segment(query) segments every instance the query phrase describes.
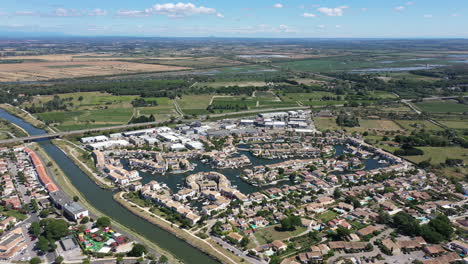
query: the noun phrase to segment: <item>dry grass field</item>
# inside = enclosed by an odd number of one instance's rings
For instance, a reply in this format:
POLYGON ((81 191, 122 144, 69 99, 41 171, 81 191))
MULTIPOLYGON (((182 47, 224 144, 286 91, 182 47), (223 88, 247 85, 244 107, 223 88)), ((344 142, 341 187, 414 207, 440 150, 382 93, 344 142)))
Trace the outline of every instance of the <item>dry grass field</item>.
MULTIPOLYGON (((108 75, 123 74, 143 72, 153 72, 170 71, 190 69, 186 67, 159 65, 117 61, 70 61, 69 62, 61 61, 31 62, 7 64, 0 64, 0 82, 17 81, 36 81, 63 78, 67 78, 108 75)), ((50 60, 59 59, 58 57, 51 57, 50 60)))

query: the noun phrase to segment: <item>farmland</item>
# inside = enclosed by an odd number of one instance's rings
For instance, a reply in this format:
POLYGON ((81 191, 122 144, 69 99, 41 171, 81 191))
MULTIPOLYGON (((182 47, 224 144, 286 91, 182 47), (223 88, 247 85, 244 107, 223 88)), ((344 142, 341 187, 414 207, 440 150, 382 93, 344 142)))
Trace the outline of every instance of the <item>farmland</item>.
POLYGON ((145 64, 129 62, 115 61, 98 61, 74 62, 47 62, 4 64, 0 64, 0 82, 13 81, 34 81, 55 79, 70 78, 84 77, 106 75, 112 75, 129 73, 148 72, 158 72, 188 69, 184 67, 145 64))
MULTIPOLYGON (((172 101, 168 98, 144 98, 148 101, 156 101, 158 105, 150 107, 140 107, 134 108, 131 102, 139 96, 116 96, 105 93, 95 92, 82 92, 78 93, 58 94, 60 98, 66 100, 69 105, 66 111, 52 111, 33 114, 38 118, 46 123, 50 124, 63 131, 116 125, 128 123, 133 115, 149 115, 153 114, 158 120, 167 120, 171 116, 176 115, 172 101)), ((53 96, 37 96, 30 102, 25 103, 22 107, 30 107, 34 105, 41 105, 48 101, 52 100, 53 96)))
POLYGON ((468 112, 468 105, 464 104, 462 104, 452 101, 431 101, 427 102, 423 102, 417 103, 415 105, 420 109, 423 111, 431 113, 437 113, 464 112, 468 112))

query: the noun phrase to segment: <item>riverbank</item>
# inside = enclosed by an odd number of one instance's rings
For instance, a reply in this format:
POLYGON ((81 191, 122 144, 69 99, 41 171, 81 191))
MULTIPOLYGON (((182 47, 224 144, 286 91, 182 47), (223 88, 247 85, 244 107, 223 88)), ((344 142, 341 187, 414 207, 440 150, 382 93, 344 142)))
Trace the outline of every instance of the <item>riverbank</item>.
MULTIPOLYGON (((33 150, 35 150, 41 158, 50 169, 53 172, 51 176, 62 190, 71 197, 75 196, 79 197, 80 203, 93 215, 97 217, 108 216, 97 209, 93 206, 91 204, 82 193, 78 191, 65 174, 55 162, 55 161, 48 156, 40 145, 36 143, 33 143, 33 150)), ((110 217, 113 221, 112 223, 113 227, 117 229, 133 240, 136 240, 150 248, 153 251, 168 257, 170 263, 183 263, 174 256, 168 252, 164 250, 154 243, 150 241, 141 235, 137 232, 121 224, 111 217, 110 217)))
POLYGON ((113 199, 123 206, 132 213, 157 226, 171 233, 177 237, 185 241, 194 247, 204 252, 214 258, 223 263, 232 264, 239 263, 243 262, 243 259, 236 256, 227 251, 222 252, 211 244, 211 243, 198 237, 194 234, 187 230, 178 227, 172 223, 162 217, 150 212, 148 208, 144 208, 124 198, 125 192, 121 192, 114 194, 113 199))
POLYGON ((55 139, 51 141, 68 156, 72 159, 75 164, 91 179, 101 188, 111 190, 116 188, 109 181, 103 178, 98 176, 94 170, 90 168, 80 156, 75 155, 76 150, 81 154, 83 154, 84 150, 78 149, 66 140, 60 139, 55 139))
POLYGON ((22 109, 9 104, 0 104, 0 108, 15 116, 24 120, 25 121, 38 128, 45 129, 49 132, 56 132, 44 123, 36 118, 26 111, 22 109))

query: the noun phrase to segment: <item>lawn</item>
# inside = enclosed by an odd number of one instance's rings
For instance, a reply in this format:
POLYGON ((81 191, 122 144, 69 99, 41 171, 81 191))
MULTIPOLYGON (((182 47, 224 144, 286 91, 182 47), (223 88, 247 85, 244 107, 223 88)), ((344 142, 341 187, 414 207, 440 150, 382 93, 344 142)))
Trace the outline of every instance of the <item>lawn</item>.
POLYGON ((316 216, 316 219, 320 220, 322 223, 326 223, 334 219, 338 214, 336 212, 332 211, 327 211, 325 212, 320 214, 316 216))
POLYGON ((460 159, 464 160, 464 163, 468 163, 468 153, 467 149, 460 147, 417 147, 424 151, 424 155, 418 156, 406 156, 407 159, 417 163, 430 159, 431 164, 435 164, 434 165, 442 163, 448 158, 455 159, 460 159))
POLYGON ((256 230, 254 234, 259 244, 263 245, 275 240, 283 240, 300 234, 306 230, 306 228, 304 227, 296 227, 296 230, 292 231, 281 231, 275 230, 275 227, 280 227, 280 225, 275 225, 256 230))
POLYGON ((415 103, 416 106, 423 111, 431 113, 437 113, 458 112, 468 112, 468 105, 457 103, 453 101, 430 101, 425 102, 415 103))

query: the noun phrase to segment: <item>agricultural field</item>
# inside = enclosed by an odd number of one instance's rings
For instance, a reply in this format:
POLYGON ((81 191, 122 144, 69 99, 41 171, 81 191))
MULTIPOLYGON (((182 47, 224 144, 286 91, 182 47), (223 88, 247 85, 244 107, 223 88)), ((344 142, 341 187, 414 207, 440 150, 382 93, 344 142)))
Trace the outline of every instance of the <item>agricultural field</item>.
POLYGON ((245 63, 238 61, 217 57, 203 57, 199 58, 195 58, 177 59, 178 60, 170 59, 150 59, 134 60, 134 62, 149 64, 156 64, 174 66, 184 67, 197 68, 206 68, 221 67, 241 65, 245 64, 245 63))
POLYGON ((64 62, 58 61, 32 62, 5 64, 0 64, 0 82, 29 81, 41 81, 54 79, 73 78, 95 76, 112 75, 147 72, 159 72, 183 70, 188 68, 184 67, 161 65, 157 65, 118 61, 105 60, 101 61, 74 61, 64 62))
POLYGON ((233 86, 246 87, 252 86, 257 87, 263 87, 267 85, 268 84, 264 81, 217 81, 213 82, 207 82, 197 83, 196 86, 199 87, 205 87, 203 86, 216 88, 223 87, 231 87, 233 86))
POLYGON ((448 128, 457 129, 468 129, 468 120, 439 120, 437 121, 443 125, 447 126, 448 128))
POLYGON ((434 124, 429 121, 425 120, 395 120, 395 122, 406 130, 410 131, 418 129, 435 130, 443 130, 442 128, 434 124))
POLYGON ((394 131, 399 130, 402 128, 400 126, 391 120, 385 120, 365 119, 360 119, 359 122, 360 124, 360 128, 367 130, 373 130, 390 131, 394 131))
POLYGON ((389 68, 402 68, 397 71, 405 71, 405 67, 422 67, 427 64, 436 65, 440 65, 453 64, 452 59, 444 57, 436 58, 422 58, 414 56, 402 56, 398 54, 391 54, 391 56, 368 57, 362 55, 358 56, 354 55, 334 57, 328 57, 315 59, 291 61, 283 63, 277 63, 276 65, 284 69, 287 69, 295 71, 312 72, 327 72, 346 71, 361 70, 378 71, 381 69, 384 71, 389 68))
POLYGON ((195 114, 196 115, 204 114, 208 114, 207 108, 211 101, 213 96, 211 95, 183 95, 182 98, 176 100, 178 104, 182 110, 184 114, 191 115, 195 114))
POLYGON ((468 105, 465 104, 461 104, 454 101, 427 101, 425 102, 415 103, 416 107, 417 107, 423 111, 431 113, 450 113, 448 112, 455 113, 468 112, 468 105))
POLYGON ((323 131, 328 129, 333 130, 344 129, 348 131, 364 132, 367 131, 398 131, 402 129, 399 125, 391 120, 367 119, 359 119, 360 126, 351 128, 349 127, 341 127, 336 124, 336 117, 315 117, 314 120, 317 129, 323 131))
MULTIPOLYGON (((171 99, 166 97, 158 98, 144 98, 148 101, 156 101, 159 105, 151 107, 142 107, 134 108, 131 102, 139 96, 115 96, 110 94, 98 92, 82 92, 80 93, 70 93, 57 95, 62 99, 67 100, 66 103, 69 104, 66 111, 55 111, 33 114, 39 119, 46 123, 51 124, 60 130, 64 131, 88 128, 102 127, 115 125, 126 124, 131 119, 133 115, 149 115, 153 114, 157 120, 167 120, 172 116, 176 115, 175 109, 171 99)), ((38 106, 53 99, 53 96, 36 96, 33 100, 22 105, 24 107, 38 106)))

